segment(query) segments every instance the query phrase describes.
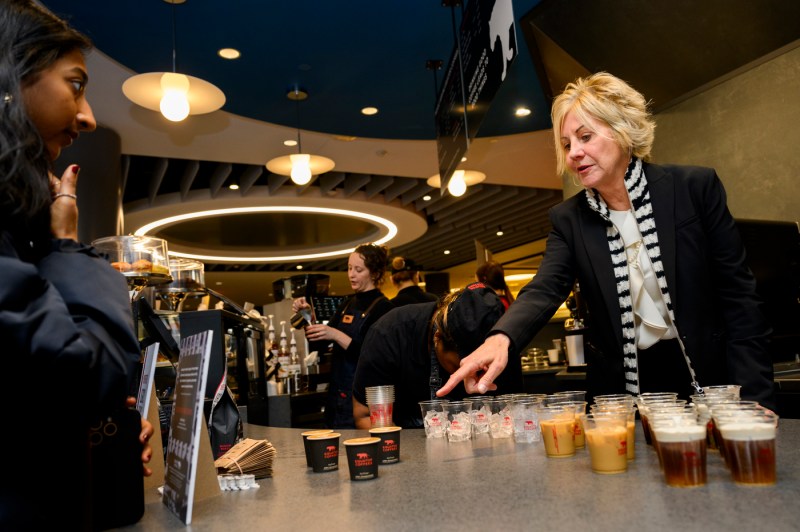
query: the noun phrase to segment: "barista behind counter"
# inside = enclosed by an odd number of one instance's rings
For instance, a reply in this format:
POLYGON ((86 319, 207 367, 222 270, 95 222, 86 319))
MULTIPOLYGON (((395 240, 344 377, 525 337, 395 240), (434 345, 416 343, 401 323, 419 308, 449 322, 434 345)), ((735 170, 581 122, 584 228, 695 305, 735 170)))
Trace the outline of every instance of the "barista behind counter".
MULTIPOLYGON (((496 294, 482 283, 472 283, 464 289, 448 295, 440 301, 408 305, 390 311, 371 327, 365 339, 355 375, 353 390, 353 411, 356 427, 364 430, 371 427, 365 389, 372 386, 395 385, 395 399, 393 410, 393 424, 406 428, 418 428, 423 426, 420 408, 417 402, 435 398, 435 392, 448 376, 459 367, 460 359, 481 344, 488 332, 504 312, 504 306, 496 294)), ((497 394, 522 392, 521 364, 511 364, 497 381, 497 394)), ((447 397, 453 399, 464 397, 463 387, 458 387, 447 397)))

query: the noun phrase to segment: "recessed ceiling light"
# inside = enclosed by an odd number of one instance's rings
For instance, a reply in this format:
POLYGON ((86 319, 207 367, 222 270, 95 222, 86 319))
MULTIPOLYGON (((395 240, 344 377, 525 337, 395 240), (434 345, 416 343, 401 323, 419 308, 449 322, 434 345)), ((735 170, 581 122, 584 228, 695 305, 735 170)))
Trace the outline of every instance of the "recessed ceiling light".
POLYGON ((241 53, 237 50, 233 48, 223 48, 218 51, 218 55, 223 58, 231 60, 241 58, 241 53))
POLYGON ((303 269, 303 265, 299 264, 296 267, 297 270, 301 270, 303 269))
POLYGON ((502 229, 500 228, 499 228, 496 233, 497 236, 503 236, 504 233, 502 229))
POLYGON ((239 189, 239 185, 236 183, 231 183, 228 188, 231 190, 237 190, 239 189))
POLYGON ((369 116, 377 114, 379 112, 378 108, 374 107, 366 107, 361 110, 362 115, 363 114, 369 116))
POLYGON ((217 286, 219 286, 223 285, 223 283, 219 281, 215 282, 216 287, 217 286))
POLYGON ((518 117, 523 117, 527 116, 531 114, 531 110, 528 108, 524 107, 520 107, 515 110, 515 115, 518 117))
POLYGON ((430 201, 432 199, 430 195, 426 195, 422 197, 423 201, 430 201))
POLYGON ((465 156, 461 158, 461 162, 465 162, 467 161, 467 157, 465 156))
POLYGON ((446 255, 449 255, 451 253, 450 250, 444 250, 444 252, 442 252, 446 255))
POLYGON ((297 141, 295 140, 289 139, 291 140, 286 140, 282 143, 286 146, 292 147, 297 145, 297 141))

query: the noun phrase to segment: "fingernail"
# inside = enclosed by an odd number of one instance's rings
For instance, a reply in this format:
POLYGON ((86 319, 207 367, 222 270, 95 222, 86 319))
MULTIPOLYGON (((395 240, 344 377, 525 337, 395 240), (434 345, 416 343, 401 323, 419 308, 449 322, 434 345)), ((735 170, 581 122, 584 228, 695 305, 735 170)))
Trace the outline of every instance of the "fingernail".
POLYGON ((487 390, 487 386, 483 383, 479 383, 477 387, 479 392, 482 394, 486 392, 487 390))
POLYGON ((80 170, 80 166, 76 164, 72 166, 72 172, 77 175, 80 170))

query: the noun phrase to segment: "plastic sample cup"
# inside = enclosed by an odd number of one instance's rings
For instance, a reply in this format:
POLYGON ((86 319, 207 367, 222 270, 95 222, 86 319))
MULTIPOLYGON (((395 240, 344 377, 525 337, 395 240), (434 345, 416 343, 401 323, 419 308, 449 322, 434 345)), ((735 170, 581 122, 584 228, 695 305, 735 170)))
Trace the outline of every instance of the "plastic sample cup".
POLYGON ((511 412, 514 424, 514 438, 516 443, 530 443, 541 440, 541 432, 539 426, 539 419, 537 414, 537 410, 541 404, 541 398, 521 398, 512 402, 511 407, 511 412))
POLYGON ((312 468, 315 473, 337 470, 339 466, 339 440, 341 435, 339 433, 332 432, 325 434, 320 434, 308 436, 308 440, 310 447, 312 468))
POLYGON ((489 423, 489 433, 491 437, 497 439, 513 437, 514 427, 513 418, 510 409, 508 400, 500 398, 487 400, 491 413, 489 423))
POLYGON ((334 431, 331 429, 319 429, 315 430, 311 430, 300 433, 303 439, 305 453, 306 457, 307 467, 312 467, 311 453, 310 449, 310 445, 308 441, 308 437, 314 435, 328 434, 334 431))
POLYGON ((546 454, 548 457, 561 458, 574 456, 575 452, 574 440, 575 424, 575 407, 568 405, 542 406, 537 412, 546 454))
POLYGON ((400 439, 402 428, 393 426, 394 427, 376 427, 369 430, 370 436, 377 437, 381 440, 379 445, 380 449, 380 465, 396 463, 400 461, 400 439))
POLYGON ((473 435, 488 434, 489 430, 489 420, 491 416, 491 411, 489 405, 486 401, 494 398, 487 396, 471 396, 464 399, 471 403, 470 413, 472 426, 473 435))
POLYGON ((470 440, 472 433, 472 427, 470 413, 472 407, 472 403, 468 401, 451 401, 443 405, 444 410, 447 415, 447 433, 448 441, 453 442, 461 442, 470 440))
POLYGON ((591 406, 591 413, 602 414, 607 412, 616 413, 624 413, 627 417, 626 421, 627 437, 627 459, 630 461, 635 459, 635 426, 636 428, 635 418, 636 408, 632 402, 624 401, 618 402, 602 402, 591 406))
POLYGON ((574 444, 576 449, 581 449, 585 448, 585 439, 581 417, 586 414, 587 401, 567 401, 563 403, 557 403, 560 404, 569 405, 575 407, 575 421, 574 444))
POLYGON ((776 483, 776 471, 775 440, 777 428, 778 416, 770 411, 759 413, 743 414, 719 417, 716 421, 723 439, 725 454, 732 476, 733 481, 739 484, 756 485, 771 485, 776 483))
POLYGON ((666 484, 675 487, 689 487, 705 485, 707 480, 707 461, 706 428, 705 423, 676 419, 655 419, 651 425, 651 429, 657 446, 666 484))
POLYGON ((581 416, 584 426, 586 443, 590 455, 592 471, 603 474, 615 474, 627 471, 627 417, 626 413, 612 414, 607 413, 598 415, 592 414, 581 416))
POLYGON ((449 401, 443 400, 432 400, 428 401, 423 401, 419 402, 421 410, 426 436, 428 438, 440 438, 445 436, 447 427, 447 416, 443 409, 443 405, 449 401))
POLYGON ((378 470, 381 454, 380 443, 382 438, 376 437, 362 437, 345 440, 344 443, 346 450, 351 481, 370 480, 378 477, 378 470))

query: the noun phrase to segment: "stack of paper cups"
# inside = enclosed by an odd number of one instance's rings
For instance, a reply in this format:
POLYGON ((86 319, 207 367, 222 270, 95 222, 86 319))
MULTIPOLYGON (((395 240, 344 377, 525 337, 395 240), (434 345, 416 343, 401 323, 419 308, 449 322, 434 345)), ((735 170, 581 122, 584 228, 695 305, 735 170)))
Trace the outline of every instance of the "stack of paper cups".
POLYGON ((369 387, 365 388, 367 402, 370 412, 370 418, 372 427, 382 427, 393 426, 392 416, 394 397, 394 385, 379 386, 369 387))

